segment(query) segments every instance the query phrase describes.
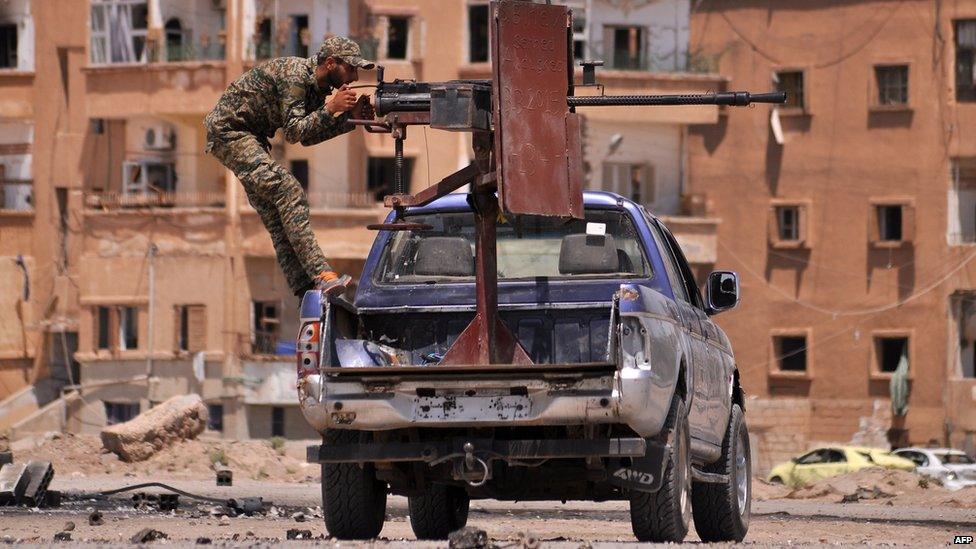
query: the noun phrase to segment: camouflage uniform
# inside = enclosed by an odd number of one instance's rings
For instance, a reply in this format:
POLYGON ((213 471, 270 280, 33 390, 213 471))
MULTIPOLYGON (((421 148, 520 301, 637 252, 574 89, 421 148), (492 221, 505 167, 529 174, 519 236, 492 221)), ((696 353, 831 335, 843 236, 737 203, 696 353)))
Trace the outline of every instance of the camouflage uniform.
POLYGON ((320 61, 332 55, 358 67, 369 69, 373 65, 362 59, 359 46, 346 38, 334 37, 327 40, 316 55, 309 58, 287 57, 270 60, 248 71, 229 86, 204 122, 208 134, 206 151, 212 154, 240 179, 251 204, 260 216, 271 237, 281 267, 292 290, 298 295, 311 288, 315 277, 331 269, 320 249, 310 225, 308 201, 298 181, 270 156, 270 140, 280 127, 287 142, 310 146, 352 130, 354 126, 346 123, 349 113, 333 116, 324 106, 325 100, 332 92, 331 88, 320 89, 316 83, 315 70, 320 61))

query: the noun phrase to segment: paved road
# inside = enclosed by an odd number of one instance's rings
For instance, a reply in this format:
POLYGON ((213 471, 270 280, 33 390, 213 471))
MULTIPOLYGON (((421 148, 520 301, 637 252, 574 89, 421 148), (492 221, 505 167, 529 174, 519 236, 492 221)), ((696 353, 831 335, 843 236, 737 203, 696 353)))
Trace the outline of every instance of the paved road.
MULTIPOLYGON (((171 540, 193 541, 200 537, 227 542, 249 545, 258 540, 276 544, 290 528, 309 529, 314 536, 325 536, 317 484, 289 484, 240 480, 232 487, 215 487, 212 481, 166 481, 177 488, 220 498, 259 496, 274 503, 278 516, 225 519, 224 523, 207 513, 207 507, 184 506, 178 514, 133 510, 127 495, 120 495, 103 502, 87 501, 73 502, 53 511, 0 510, 0 539, 47 542, 70 521, 76 523, 71 539, 93 542, 127 542, 134 533, 147 526, 165 532, 171 540), (107 522, 101 526, 89 526, 86 520, 90 509, 100 508, 107 522), (306 520, 297 520, 294 513, 303 513, 306 520)), ((764 545, 881 543, 929 546, 951 543, 954 535, 976 535, 976 511, 959 509, 865 504, 841 504, 786 500, 756 501, 748 541, 764 545)), ((632 544, 628 506, 620 501, 597 504, 585 502, 515 502, 473 501, 469 524, 484 529, 503 546, 519 540, 524 533, 556 546, 572 547, 632 544)), ((393 545, 431 546, 413 541, 405 498, 391 497, 388 506, 388 520, 381 537, 393 545)), ((83 478, 57 478, 52 488, 74 494, 121 487, 144 479, 104 476, 83 478)), ((688 540, 698 541, 693 531, 688 540)))

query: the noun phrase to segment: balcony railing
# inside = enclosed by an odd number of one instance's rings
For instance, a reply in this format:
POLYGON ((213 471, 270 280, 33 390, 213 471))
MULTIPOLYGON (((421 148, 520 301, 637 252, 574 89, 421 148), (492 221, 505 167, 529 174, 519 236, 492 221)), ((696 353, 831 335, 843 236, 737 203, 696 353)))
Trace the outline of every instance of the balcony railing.
POLYGON ((177 43, 171 42, 164 44, 158 55, 154 56, 157 62, 214 61, 225 60, 225 48, 223 44, 210 40, 200 40, 200 41, 188 43, 182 42, 177 43))
POLYGON ((373 194, 369 193, 331 192, 313 192, 308 193, 309 206, 314 209, 317 208, 372 208, 382 203, 382 196, 378 197, 373 194))
POLYGON ((286 339, 274 332, 257 331, 253 334, 252 349, 252 356, 271 356, 294 355, 296 351, 295 342, 293 339, 286 339))
POLYGON ((32 180, 24 180, 4 179, 0 181, 0 210, 7 211, 15 211, 30 212, 34 210, 33 184, 32 180))
POLYGON ((158 192, 136 193, 106 192, 95 192, 85 191, 84 196, 84 204, 86 208, 108 210, 134 208, 182 208, 223 207, 225 203, 225 196, 223 192, 158 192))

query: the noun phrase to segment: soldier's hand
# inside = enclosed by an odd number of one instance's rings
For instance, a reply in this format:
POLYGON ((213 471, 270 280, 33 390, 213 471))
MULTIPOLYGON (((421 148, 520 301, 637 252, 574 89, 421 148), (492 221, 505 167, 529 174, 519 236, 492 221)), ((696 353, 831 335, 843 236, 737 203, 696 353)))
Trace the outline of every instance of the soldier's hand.
POLYGON ((332 114, 337 115, 349 111, 355 106, 357 99, 357 94, 353 91, 348 89, 347 85, 344 85, 335 92, 331 99, 327 102, 326 106, 332 114))
POLYGON ((375 117, 375 111, 370 101, 370 97, 368 95, 364 94, 359 97, 351 112, 350 117, 356 120, 373 120, 375 117))

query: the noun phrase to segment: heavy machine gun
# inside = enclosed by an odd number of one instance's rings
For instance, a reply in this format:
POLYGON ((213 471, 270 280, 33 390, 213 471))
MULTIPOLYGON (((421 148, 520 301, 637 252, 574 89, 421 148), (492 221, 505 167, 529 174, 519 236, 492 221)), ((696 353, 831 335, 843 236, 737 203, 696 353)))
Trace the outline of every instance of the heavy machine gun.
POLYGON ((582 81, 576 84, 572 62, 572 12, 565 6, 510 0, 497 0, 490 3, 491 79, 424 82, 409 80, 385 81, 382 66, 377 71, 374 119, 349 120, 370 132, 389 133, 394 140, 395 157, 393 191, 383 202, 395 211, 392 222, 368 226, 378 230, 425 230, 431 227, 407 221, 406 209, 423 205, 470 184, 469 198, 475 217, 476 316, 440 362, 446 364, 532 364, 528 356, 497 314, 497 284, 495 232, 498 215, 583 218, 582 191, 583 172, 578 107, 698 105, 746 106, 755 103, 785 103, 786 92, 759 93, 736 92, 672 95, 606 95, 595 79, 595 70, 602 62, 582 62, 582 81), (414 195, 409 193, 403 178, 403 143, 410 125, 427 125, 434 129, 471 132, 475 162, 414 195), (578 87, 596 87, 600 93, 595 95, 576 95, 578 87))

